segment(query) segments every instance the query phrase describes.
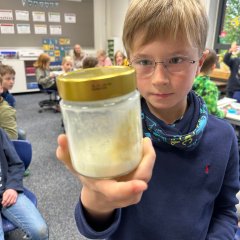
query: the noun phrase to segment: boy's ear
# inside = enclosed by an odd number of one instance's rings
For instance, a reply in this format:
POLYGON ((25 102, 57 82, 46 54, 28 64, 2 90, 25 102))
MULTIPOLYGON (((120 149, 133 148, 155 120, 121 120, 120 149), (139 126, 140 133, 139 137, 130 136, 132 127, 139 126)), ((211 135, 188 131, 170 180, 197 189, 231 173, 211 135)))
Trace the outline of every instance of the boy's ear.
POLYGON ((205 50, 202 54, 202 55, 198 63, 198 69, 197 67, 196 77, 200 72, 201 68, 206 58, 209 53, 209 50, 205 50))

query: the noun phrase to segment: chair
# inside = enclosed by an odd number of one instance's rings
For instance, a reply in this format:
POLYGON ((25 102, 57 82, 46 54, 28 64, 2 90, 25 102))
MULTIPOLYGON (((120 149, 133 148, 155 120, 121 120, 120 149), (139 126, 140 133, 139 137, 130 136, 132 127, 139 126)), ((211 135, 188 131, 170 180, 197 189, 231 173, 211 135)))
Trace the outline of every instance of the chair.
MULTIPOLYGON (((18 155, 23 162, 24 162, 25 168, 26 169, 27 169, 31 162, 32 158, 32 147, 31 143, 27 140, 12 140, 12 142, 18 155)), ((17 227, 3 216, 2 217, 2 224, 4 233, 7 233, 16 229, 17 227)), ((37 206, 37 199, 33 192, 24 187, 24 194, 32 201, 35 206, 37 206)))
POLYGON ((39 113, 43 112, 43 110, 53 110, 54 112, 58 112, 58 104, 59 106, 58 94, 56 90, 44 89, 39 83, 38 86, 41 92, 46 93, 49 97, 48 99, 40 101, 39 103, 40 109, 39 108, 39 113))

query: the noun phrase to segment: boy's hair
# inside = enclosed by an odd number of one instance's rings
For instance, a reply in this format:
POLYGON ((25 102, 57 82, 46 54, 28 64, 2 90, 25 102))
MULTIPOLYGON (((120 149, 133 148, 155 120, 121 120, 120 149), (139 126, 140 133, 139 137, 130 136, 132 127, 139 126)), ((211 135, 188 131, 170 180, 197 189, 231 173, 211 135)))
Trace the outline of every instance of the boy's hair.
POLYGON ((71 56, 65 56, 62 60, 62 65, 66 63, 67 62, 72 62, 73 64, 73 60, 71 56))
POLYGON ((207 74, 209 74, 211 71, 214 65, 216 65, 218 60, 218 57, 216 53, 213 49, 206 49, 209 51, 207 56, 201 68, 200 72, 207 74))
POLYGON ((15 71, 11 66, 2 64, 0 66, 0 76, 3 76, 7 74, 11 74, 15 75, 17 73, 15 71))
POLYGON ((187 41, 194 47, 198 47, 200 55, 204 51, 208 29, 208 18, 204 7, 201 3, 201 0, 132 0, 128 9, 125 19, 123 31, 123 41, 128 57, 133 47, 136 34, 141 34, 141 45, 144 45, 158 38, 164 40, 170 38, 177 40, 178 37, 186 37, 187 41))
POLYGON ((98 62, 97 58, 95 57, 94 57, 88 56, 90 57, 86 57, 83 61, 83 63, 82 67, 85 68, 92 68, 97 66, 98 62))
POLYGON ((41 53, 37 60, 33 65, 36 69, 37 68, 45 69, 47 64, 50 60, 50 56, 46 53, 42 53, 42 55, 41 53))

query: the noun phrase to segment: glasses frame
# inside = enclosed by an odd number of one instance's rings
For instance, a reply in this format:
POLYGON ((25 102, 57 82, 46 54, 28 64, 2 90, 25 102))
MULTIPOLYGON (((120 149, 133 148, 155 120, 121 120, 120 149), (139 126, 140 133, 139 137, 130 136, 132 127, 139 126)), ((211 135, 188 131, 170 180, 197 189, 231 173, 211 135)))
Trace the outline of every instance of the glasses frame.
MULTIPOLYGON (((143 57, 141 58, 139 57, 134 59, 130 61, 129 62, 129 66, 133 67, 136 71, 137 74, 137 70, 133 63, 134 62, 138 60, 153 60, 151 61, 155 64, 154 65, 150 67, 152 67, 152 72, 148 74, 145 74, 151 76, 154 72, 157 64, 162 64, 165 70, 166 69, 169 73, 173 74, 181 72, 182 71, 178 71, 174 72, 169 71, 168 66, 169 61, 174 57, 170 58, 166 58, 165 60, 161 60, 157 61, 153 58, 149 57, 147 58, 146 56, 145 58, 143 57)), ((187 62, 191 64, 195 64, 198 60, 193 60, 185 56, 175 56, 176 59, 177 57, 182 58, 183 63, 184 62, 187 62)))

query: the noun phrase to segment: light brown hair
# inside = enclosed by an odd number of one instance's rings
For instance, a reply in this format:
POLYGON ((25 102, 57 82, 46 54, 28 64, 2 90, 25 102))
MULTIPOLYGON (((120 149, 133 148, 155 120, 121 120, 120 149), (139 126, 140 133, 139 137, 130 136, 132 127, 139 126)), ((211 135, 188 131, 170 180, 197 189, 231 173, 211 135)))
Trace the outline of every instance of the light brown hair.
POLYGON ((199 55, 204 51, 207 36, 208 26, 208 21, 206 12, 200 0, 132 0, 128 9, 125 19, 123 33, 123 42, 128 56, 133 49, 134 39, 137 34, 141 34, 141 45, 144 45, 158 38, 164 40, 170 38, 177 40, 177 37, 185 37, 191 46, 199 48, 199 55))
POLYGON ((47 63, 50 62, 50 56, 48 54, 44 53, 40 54, 40 55, 37 60, 33 65, 35 68, 46 69, 47 63))
POLYGON ((86 68, 92 68, 97 66, 98 62, 97 58, 95 57, 94 57, 88 56, 90 57, 86 57, 83 61, 83 66, 84 70, 86 68))
POLYGON ((218 57, 215 51, 216 50, 210 49, 208 49, 208 54, 201 68, 200 72, 208 75, 212 70, 217 63, 218 59, 218 57))
POLYGON ((15 75, 17 73, 15 71, 11 66, 2 64, 0 66, 0 75, 3 76, 7 74, 11 74, 15 75))

